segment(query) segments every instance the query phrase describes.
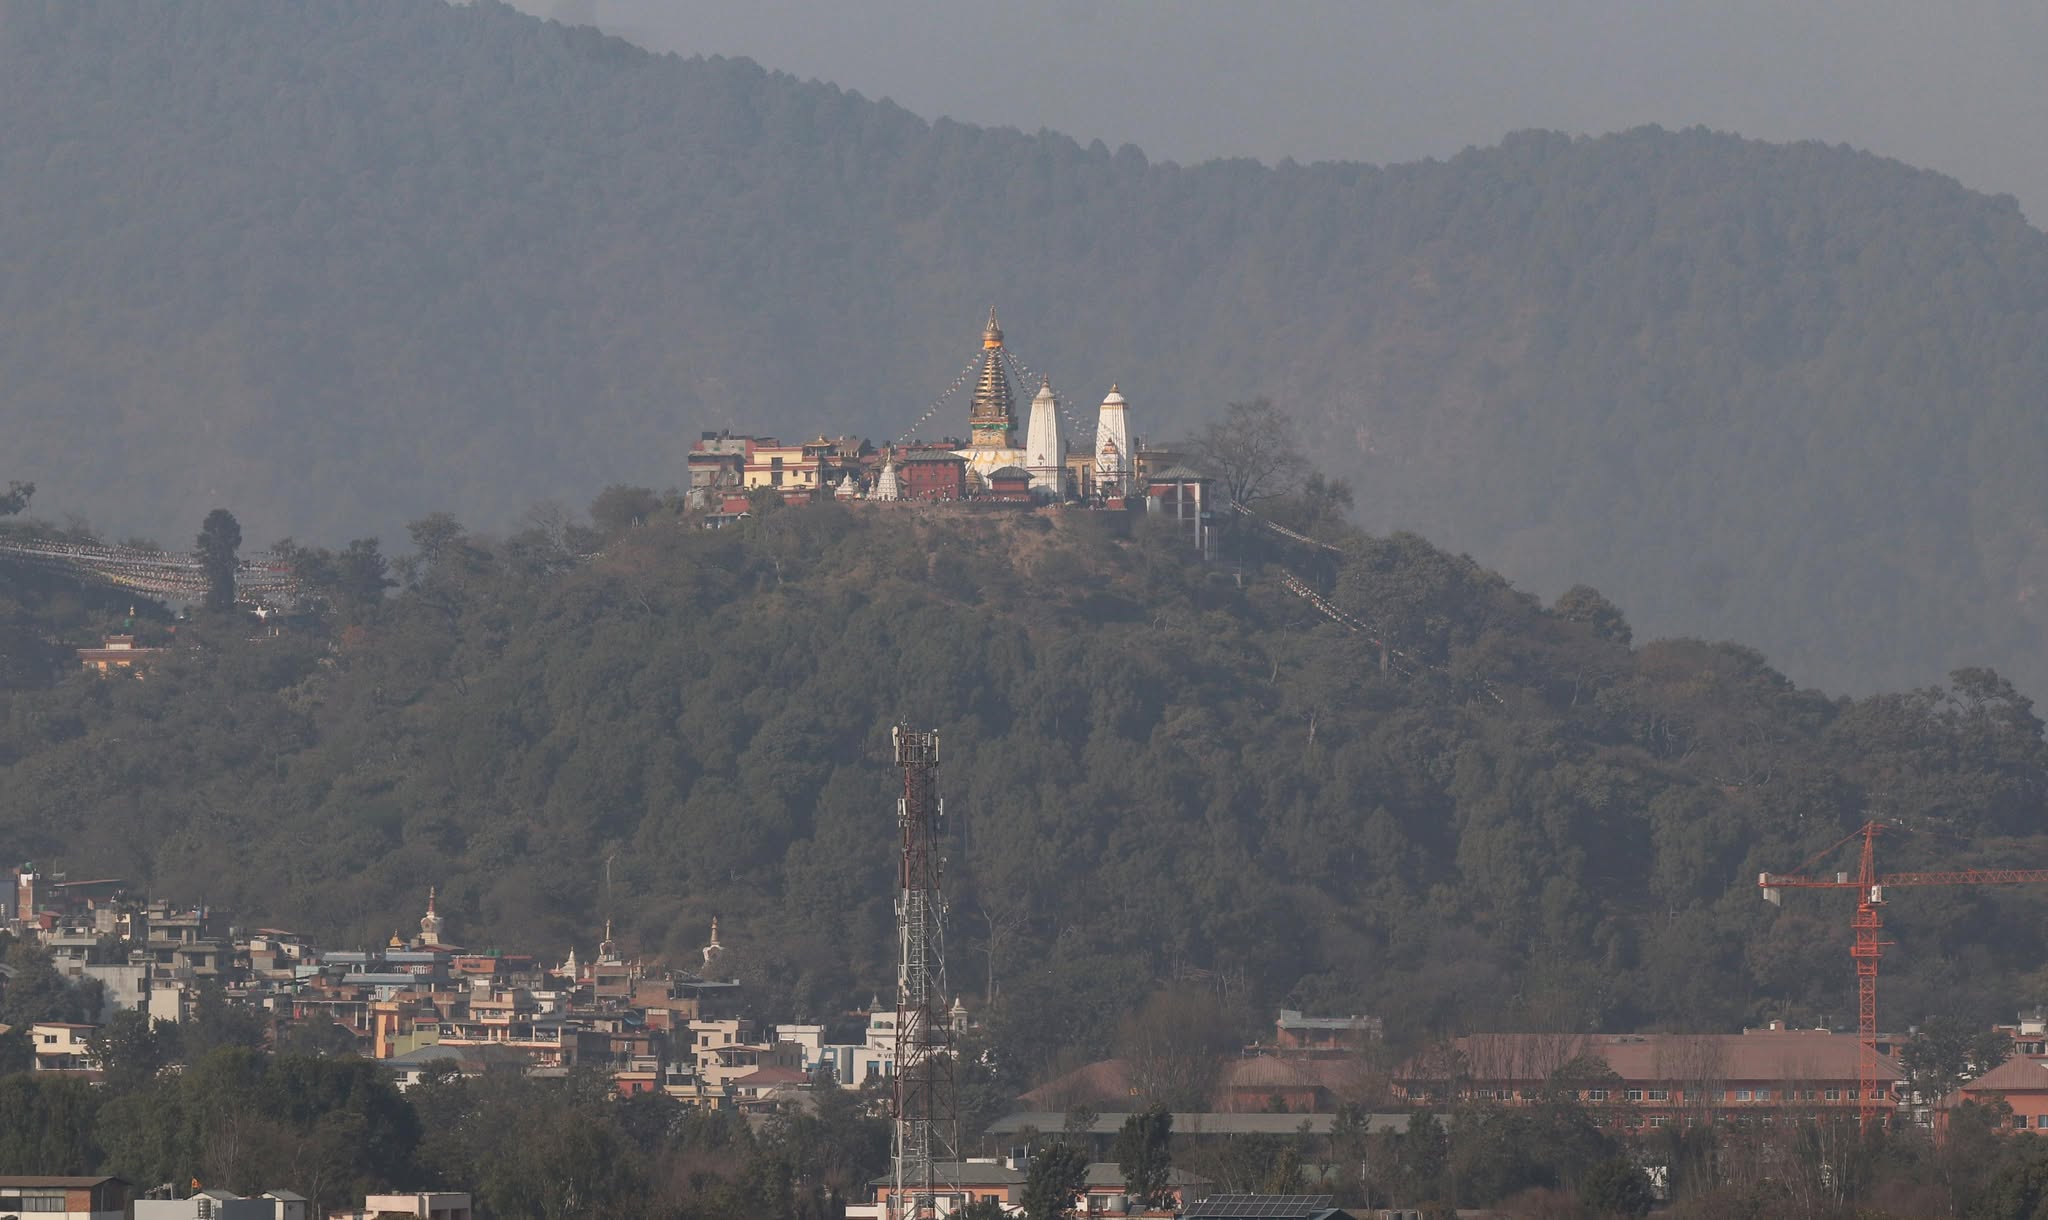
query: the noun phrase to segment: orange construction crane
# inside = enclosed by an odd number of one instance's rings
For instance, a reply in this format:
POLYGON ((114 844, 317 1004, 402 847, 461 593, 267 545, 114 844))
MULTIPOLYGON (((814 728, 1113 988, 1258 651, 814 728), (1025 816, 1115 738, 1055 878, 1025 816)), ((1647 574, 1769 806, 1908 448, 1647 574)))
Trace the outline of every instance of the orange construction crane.
POLYGON ((1876 991, 1879 962, 1885 942, 1879 939, 1885 890, 1892 887, 1919 886, 2048 883, 2048 869, 1975 869, 1954 871, 1877 874, 1875 866, 1875 840, 1885 828, 1873 821, 1821 851, 1790 874, 1760 873, 1759 884, 1767 901, 1778 905, 1784 888, 1855 889, 1859 900, 1852 922, 1854 937, 1851 949, 1858 981, 1859 1053, 1859 1117, 1866 1128, 1879 1120, 1876 991), (1858 837, 1862 840, 1859 873, 1834 872, 1831 877, 1813 875, 1809 870, 1858 837))

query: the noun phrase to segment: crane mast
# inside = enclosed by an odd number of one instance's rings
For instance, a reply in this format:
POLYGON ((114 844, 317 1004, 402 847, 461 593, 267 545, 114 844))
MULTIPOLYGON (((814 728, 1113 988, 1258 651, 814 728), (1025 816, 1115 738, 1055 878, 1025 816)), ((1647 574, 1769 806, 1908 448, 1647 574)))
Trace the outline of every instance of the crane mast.
POLYGON ((899 726, 892 729, 895 763, 903 773, 903 795, 897 804, 901 851, 896 908, 899 949, 893 1104, 892 1190, 888 1212, 890 1220, 931 1220, 939 1215, 939 1163, 957 1159, 958 1137, 950 1015, 947 1010, 943 936, 945 915, 942 881, 944 859, 937 851, 943 831, 943 803, 938 794, 939 739, 936 731, 912 731, 899 726))
POLYGON ((1856 968, 1858 1004, 1859 1120, 1866 1129, 1881 1121, 1883 1110, 1878 1101, 1878 1071, 1877 981, 1883 949, 1893 943, 1881 940, 1886 889, 1900 887, 2048 883, 2048 869, 1983 869, 1881 874, 1876 869, 1875 842, 1885 828, 1873 820, 1821 851, 1790 874, 1761 873, 1758 880, 1765 899, 1776 906, 1786 888, 1855 889, 1858 903, 1851 919, 1852 934, 1851 956, 1856 968), (1846 872, 1836 872, 1830 877, 1811 874, 1810 870, 1845 845, 1861 839, 1858 870, 1853 878, 1846 872))

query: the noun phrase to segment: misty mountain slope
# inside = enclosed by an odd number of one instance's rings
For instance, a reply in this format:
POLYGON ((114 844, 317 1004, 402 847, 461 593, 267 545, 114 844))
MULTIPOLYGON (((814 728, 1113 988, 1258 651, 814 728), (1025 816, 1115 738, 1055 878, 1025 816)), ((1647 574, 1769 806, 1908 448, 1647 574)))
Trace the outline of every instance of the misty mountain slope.
POLYGON ((38 481, 44 507, 181 542, 213 504, 235 507, 254 539, 382 533, 433 507, 495 524, 544 495, 579 502, 611 480, 673 485, 698 429, 895 436, 966 361, 991 300, 1018 351, 1084 410, 1115 379, 1145 435, 1182 434, 1225 402, 1267 392, 1297 413, 1324 466, 1355 481, 1362 524, 1419 529, 1547 595, 1586 580, 1625 606, 1642 631, 1744 638, 1804 679, 1855 690, 1932 680, 1959 664, 1994 664, 2037 691, 2048 679, 2039 633, 2048 583, 2048 421, 2037 407, 2047 367, 2048 243, 2009 202, 1865 153, 1653 129, 1592 141, 1529 133, 1443 162, 1391 167, 1148 164, 1138 152, 942 122, 735 61, 664 58, 485 3, 379 0, 290 7, 226 0, 159 6, 108 0, 0 0, 0 413, 12 477, 38 481))

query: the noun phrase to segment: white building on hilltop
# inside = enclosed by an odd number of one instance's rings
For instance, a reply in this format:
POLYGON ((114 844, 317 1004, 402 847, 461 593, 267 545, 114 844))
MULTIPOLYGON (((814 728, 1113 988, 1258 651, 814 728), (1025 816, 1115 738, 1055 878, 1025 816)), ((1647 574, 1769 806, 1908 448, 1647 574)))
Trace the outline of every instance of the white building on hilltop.
POLYGON ((1033 400, 1027 433, 1025 468, 1030 475, 1030 487, 1035 499, 1061 500, 1065 494, 1065 450, 1060 434, 1057 399, 1049 384, 1049 379, 1044 379, 1033 400))
POLYGON ((1099 495, 1112 496, 1125 494, 1135 472, 1126 401, 1114 383, 1100 406, 1096 431, 1094 461, 1094 482, 1099 495))

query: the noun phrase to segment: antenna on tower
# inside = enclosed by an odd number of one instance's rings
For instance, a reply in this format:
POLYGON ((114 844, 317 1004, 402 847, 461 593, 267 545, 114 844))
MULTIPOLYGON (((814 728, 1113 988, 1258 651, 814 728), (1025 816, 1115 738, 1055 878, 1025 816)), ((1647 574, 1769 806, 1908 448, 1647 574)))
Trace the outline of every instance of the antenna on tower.
POLYGON ((947 1010, 943 936, 945 913, 942 885, 943 858, 937 850, 943 831, 943 803, 938 794, 939 738, 937 731, 918 731, 892 727, 895 765, 903 772, 903 795, 897 804, 901 854, 896 912, 899 945, 891 1191, 888 1220, 934 1220, 939 1214, 937 1165, 943 1160, 957 1163, 959 1142, 952 1041, 954 1032, 947 1010))

